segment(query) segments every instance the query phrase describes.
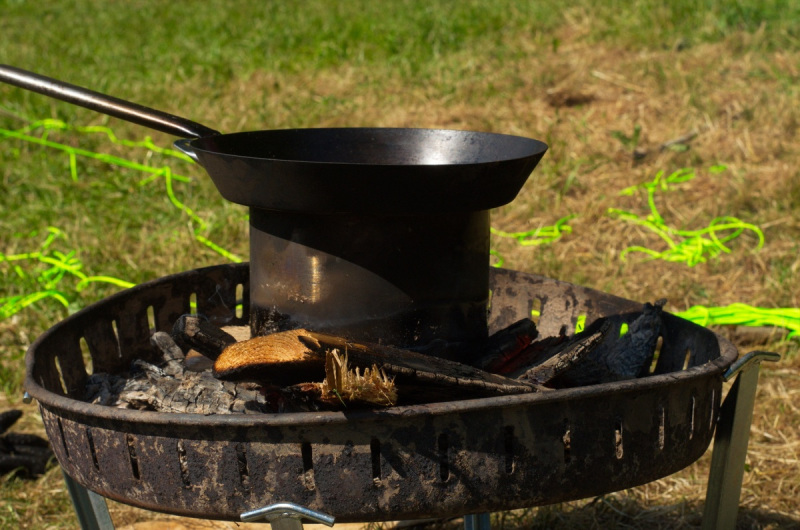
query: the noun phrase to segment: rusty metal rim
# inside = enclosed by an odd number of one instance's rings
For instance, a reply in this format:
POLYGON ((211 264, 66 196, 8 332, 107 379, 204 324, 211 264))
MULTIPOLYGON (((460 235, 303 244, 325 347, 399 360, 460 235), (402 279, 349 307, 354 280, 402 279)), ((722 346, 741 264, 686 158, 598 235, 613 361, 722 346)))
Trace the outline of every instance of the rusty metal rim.
POLYGON ((585 397, 601 398, 606 395, 672 385, 698 378, 723 378, 723 374, 737 359, 738 351, 728 340, 715 334, 720 348, 720 356, 704 364, 679 371, 632 380, 538 393, 418 405, 399 406, 383 410, 340 412, 319 412, 252 415, 207 415, 183 413, 168 413, 122 409, 88 403, 52 392, 41 386, 32 376, 34 368, 34 352, 52 335, 96 309, 96 305, 125 300, 159 284, 172 282, 175 278, 201 272, 205 269, 198 269, 164 277, 124 290, 87 307, 63 320, 45 332, 29 347, 26 357, 26 391, 42 405, 58 409, 90 421, 108 421, 167 426, 242 427, 262 427, 292 425, 332 425, 354 421, 383 421, 392 418, 419 414, 440 415, 502 407, 527 406, 534 404, 585 397))

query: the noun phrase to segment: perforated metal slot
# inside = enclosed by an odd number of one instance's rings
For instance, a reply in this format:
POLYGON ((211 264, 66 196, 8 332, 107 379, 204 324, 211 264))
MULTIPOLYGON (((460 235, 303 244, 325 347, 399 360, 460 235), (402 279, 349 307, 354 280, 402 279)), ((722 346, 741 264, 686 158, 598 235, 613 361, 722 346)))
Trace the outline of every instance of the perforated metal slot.
POLYGON ((241 483, 245 486, 249 486, 249 471, 246 452, 245 446, 238 442, 235 446, 235 453, 237 461, 237 468, 241 483))
POLYGON ((438 437, 437 441, 439 462, 439 476, 442 481, 446 481, 450 478, 449 459, 449 443, 447 433, 441 433, 438 437))
POLYGON ((311 443, 303 442, 301 445, 301 453, 303 472, 301 479, 303 483, 308 490, 314 490, 316 487, 314 481, 313 451, 311 443))
POLYGON ((234 313, 237 318, 243 318, 244 312, 244 285, 240 283, 236 285, 235 292, 235 308, 234 313))
POLYGON ((79 346, 84 364, 85 369, 88 375, 93 373, 93 363, 89 347, 85 337, 80 337, 79 342, 79 346))
POLYGON ((376 438, 372 438, 370 442, 371 463, 372 471, 372 475, 373 481, 377 482, 381 480, 381 445, 380 441, 376 438))
POLYGON ((118 358, 122 358, 122 350, 120 344, 119 338, 118 323, 116 319, 113 319, 111 322, 112 331, 116 342, 116 353, 118 358))
POLYGON ((157 321, 154 306, 150 305, 146 308, 147 319, 148 323, 148 329, 152 332, 157 329, 157 321))
POLYGON ((198 311, 198 307, 197 302, 198 297, 196 292, 192 292, 189 296, 189 312, 195 315, 198 311))
POLYGON ((503 440, 504 446, 504 469, 507 474, 511 474, 514 472, 515 464, 515 447, 514 426, 506 426, 504 429, 504 436, 503 440))
POLYGON ((564 463, 568 464, 571 459, 571 429, 569 423, 565 422, 565 427, 564 432, 562 436, 563 452, 564 463))
POLYGON ((64 395, 68 394, 67 393, 67 385, 60 362, 59 358, 55 356, 54 360, 54 364, 58 375, 58 380, 60 384, 61 389, 64 395))
POLYGON ((182 483, 185 488, 189 488, 191 485, 190 479, 188 462, 186 450, 183 440, 179 440, 177 443, 177 452, 182 483))
POLYGON ((655 374, 660 356, 661 350, 663 343, 663 336, 658 336, 656 346, 654 353, 651 363, 648 369, 648 374, 652 375, 655 374))
POLYGON ((57 424, 62 446, 64 450, 65 456, 69 459, 71 459, 70 453, 66 441, 64 434, 63 426, 61 418, 57 418, 57 424))
POLYGON ((96 450, 92 433, 90 428, 86 428, 85 432, 89 447, 92 463, 95 470, 99 472, 100 468, 99 463, 97 457, 96 450))
POLYGON ((684 360, 682 368, 684 370, 688 369, 690 367, 692 358, 692 352, 691 348, 687 348, 685 354, 684 360))
POLYGON ((134 436, 129 433, 126 437, 126 443, 128 456, 132 474, 135 479, 138 480, 140 479, 140 474, 138 458, 135 442, 134 436))

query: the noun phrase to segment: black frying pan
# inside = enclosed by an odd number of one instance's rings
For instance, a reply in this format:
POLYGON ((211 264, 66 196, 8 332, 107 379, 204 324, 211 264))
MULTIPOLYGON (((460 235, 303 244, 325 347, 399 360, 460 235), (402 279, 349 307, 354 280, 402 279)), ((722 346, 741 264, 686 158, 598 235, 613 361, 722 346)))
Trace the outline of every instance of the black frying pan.
POLYGON ((357 212, 400 213, 485 210, 511 202, 548 148, 543 142, 523 137, 470 131, 395 128, 325 128, 272 130, 223 134, 193 121, 5 65, 0 65, 1 81, 186 139, 177 141, 175 145, 203 166, 224 198, 236 203, 268 210, 316 212, 357 212))

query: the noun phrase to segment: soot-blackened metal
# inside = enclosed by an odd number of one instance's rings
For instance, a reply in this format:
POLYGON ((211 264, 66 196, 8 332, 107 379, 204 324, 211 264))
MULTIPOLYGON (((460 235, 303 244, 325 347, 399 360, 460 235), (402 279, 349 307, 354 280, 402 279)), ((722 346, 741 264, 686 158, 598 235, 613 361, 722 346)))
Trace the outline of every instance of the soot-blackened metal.
MULTIPOLYGON (((138 286, 78 312, 49 330, 32 345, 27 356, 27 389, 39 402, 45 425, 61 467, 77 482, 109 498, 150 509, 199 517, 237 519, 239 514, 277 502, 292 502, 335 516, 337 521, 371 521, 452 515, 519 508, 581 498, 635 486, 671 474, 696 460, 709 446, 719 408, 723 372, 738 356, 731 343, 703 328, 663 313, 662 344, 653 375, 640 379, 544 393, 391 408, 385 410, 287 414, 205 416, 122 410, 82 402, 81 398, 87 375, 80 339, 88 345, 94 370, 124 371, 135 358, 151 359, 155 354, 148 342, 152 327, 165 331, 195 298, 198 310, 219 324, 248 322, 247 304, 237 305, 236 293, 249 293, 247 264, 190 271, 138 286)), ((534 305, 540 306, 539 329, 544 336, 557 334, 565 324, 570 329, 581 314, 590 322, 601 316, 622 313, 634 316, 640 304, 593 290, 532 275, 493 269, 490 274, 491 298, 490 332, 530 314, 534 305)))

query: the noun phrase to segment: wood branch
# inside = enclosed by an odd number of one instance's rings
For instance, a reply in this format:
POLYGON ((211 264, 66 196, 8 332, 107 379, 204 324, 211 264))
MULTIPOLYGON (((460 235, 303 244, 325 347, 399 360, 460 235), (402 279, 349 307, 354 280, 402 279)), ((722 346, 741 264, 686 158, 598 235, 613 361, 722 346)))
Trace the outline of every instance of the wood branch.
POLYGON ((178 318, 173 327, 172 337, 179 346, 187 350, 191 348, 214 361, 227 346, 236 342, 236 338, 217 327, 198 315, 185 314, 178 318))
POLYGON ((490 373, 471 366, 456 362, 428 356, 407 350, 370 343, 359 343, 328 335, 314 332, 307 332, 299 338, 306 341, 309 347, 323 351, 335 349, 347 353, 350 363, 355 367, 366 368, 374 366, 393 378, 399 390, 399 398, 402 403, 475 398, 480 397, 534 392, 543 388, 529 383, 490 373))

